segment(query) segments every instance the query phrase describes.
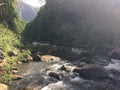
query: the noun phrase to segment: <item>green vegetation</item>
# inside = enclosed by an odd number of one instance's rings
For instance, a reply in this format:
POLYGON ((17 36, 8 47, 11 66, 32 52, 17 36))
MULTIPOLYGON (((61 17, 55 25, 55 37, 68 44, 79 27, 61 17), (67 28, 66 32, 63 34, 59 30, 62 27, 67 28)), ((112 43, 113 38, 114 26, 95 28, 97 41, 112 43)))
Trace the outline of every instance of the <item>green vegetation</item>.
MULTIPOLYGON (((18 39, 17 35, 14 34, 13 31, 10 30, 6 28, 2 25, 0 27, 0 33, 1 31, 0 36, 0 46, 3 51, 4 51, 5 57, 6 62, 8 59, 9 63, 11 60, 8 55, 8 52, 14 48, 16 47, 14 46, 20 46, 20 41, 19 40, 21 39, 18 39)), ((7 83, 12 79, 11 75, 11 71, 10 73, 12 66, 13 68, 13 63, 9 64, 7 64, 4 66, 5 70, 1 75, 0 73, 0 82, 7 83)), ((13 62, 15 62, 14 60, 13 62)))
POLYGON ((3 69, 3 71, 0 70, 0 82, 3 83, 7 83, 7 84, 11 81, 13 76, 12 75, 12 70, 16 65, 16 63, 17 61, 22 59, 26 57, 25 56, 26 54, 30 54, 29 50, 24 51, 26 52, 21 52, 21 50, 24 46, 21 42, 21 33, 23 30, 26 24, 19 16, 16 10, 16 5, 15 0, 0 0, 0 51, 1 49, 4 53, 5 59, 4 57, 3 63, 0 63, 0 69, 3 69), (14 49, 18 51, 18 55, 16 56, 9 56, 9 52, 14 49))
POLYGON ((31 51, 27 50, 23 52, 19 51, 25 46, 21 43, 21 36, 16 34, 12 31, 11 30, 6 28, 2 25, 0 27, 0 33, 1 31, 0 36, 0 47, 4 53, 5 55, 4 61, 6 62, 3 68, 4 68, 5 71, 0 74, 0 82, 5 83, 9 83, 12 79, 12 67, 13 69, 16 65, 16 63, 17 61, 25 58, 25 55, 30 54, 30 52, 31 51), (16 49, 18 50, 18 54, 17 56, 13 56, 11 57, 8 55, 9 51, 14 50, 12 49, 16 49))
MULTIPOLYGON (((87 7, 85 6, 79 5, 79 0, 74 0, 76 1, 70 0, 60 0, 62 1, 56 0, 47 0, 46 5, 38 12, 38 16, 32 21, 27 25, 25 30, 23 33, 24 38, 28 41, 32 42, 33 41, 45 41, 58 44, 73 46, 82 47, 86 47, 90 48, 106 46, 113 45, 117 42, 119 41, 120 37, 117 37, 115 33, 117 33, 116 32, 106 29, 106 27, 98 26, 97 27, 96 23, 92 23, 89 19, 90 19, 89 15, 90 11, 86 10, 87 7), (74 2, 78 2, 78 6, 77 3, 74 2)), ((120 33, 118 30, 117 34, 120 33)))
POLYGON ((17 34, 21 33, 25 26, 25 22, 20 18, 16 10, 16 5, 15 0, 0 0, 0 5, 1 3, 0 8, 0 23, 4 25, 9 28, 16 33, 19 33, 17 34))
MULTIPOLYGON (((0 33, 1 31, 0 36, 0 46, 5 53, 7 54, 8 52, 9 51, 13 48, 17 47, 21 47, 20 38, 20 36, 19 36, 9 29, 5 28, 2 24, 0 27, 0 33)), ((7 56, 7 55, 6 54, 6 56, 7 56)))

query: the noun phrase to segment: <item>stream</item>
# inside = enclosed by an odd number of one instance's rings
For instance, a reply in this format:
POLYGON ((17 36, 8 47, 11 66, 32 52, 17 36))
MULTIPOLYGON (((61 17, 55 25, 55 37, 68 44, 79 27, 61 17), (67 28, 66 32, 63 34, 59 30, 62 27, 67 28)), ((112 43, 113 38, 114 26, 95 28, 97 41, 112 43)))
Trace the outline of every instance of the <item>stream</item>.
MULTIPOLYGON (((29 63, 25 63, 24 65, 20 66, 19 67, 19 72, 16 74, 23 76, 23 78, 19 80, 15 80, 10 83, 10 89, 8 90, 120 90, 120 60, 111 59, 111 61, 107 60, 108 59, 100 55, 95 55, 90 58, 84 58, 70 61, 62 58, 61 59, 60 61, 45 62, 37 61, 33 61, 29 63)), ((76 50, 78 53, 78 50, 76 49, 73 49, 75 55, 76 50)), ((78 55, 81 54, 79 51, 78 55)))

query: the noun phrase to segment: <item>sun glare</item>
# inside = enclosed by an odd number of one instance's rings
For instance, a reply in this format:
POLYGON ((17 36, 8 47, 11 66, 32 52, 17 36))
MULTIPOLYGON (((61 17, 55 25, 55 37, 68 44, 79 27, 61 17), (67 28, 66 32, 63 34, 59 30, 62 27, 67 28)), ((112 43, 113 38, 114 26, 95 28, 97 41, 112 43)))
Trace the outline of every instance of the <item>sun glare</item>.
POLYGON ((36 7, 40 7, 45 4, 45 0, 40 0, 42 1, 38 0, 23 0, 23 2, 29 5, 36 7))

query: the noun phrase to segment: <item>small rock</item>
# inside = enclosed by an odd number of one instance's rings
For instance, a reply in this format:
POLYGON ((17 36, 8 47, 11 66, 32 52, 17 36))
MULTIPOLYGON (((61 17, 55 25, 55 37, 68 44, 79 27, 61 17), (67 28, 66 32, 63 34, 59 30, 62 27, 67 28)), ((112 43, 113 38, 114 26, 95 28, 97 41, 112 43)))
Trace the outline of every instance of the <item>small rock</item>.
POLYGON ((60 75, 54 72, 50 72, 48 75, 51 77, 52 77, 58 80, 61 80, 62 78, 60 75))
POLYGON ((41 61, 40 55, 34 55, 33 57, 33 61, 41 61))
POLYGON ((19 75, 13 75, 13 80, 18 80, 23 79, 23 76, 19 75))
POLYGON ((18 72, 17 70, 12 70, 13 75, 14 74, 18 72))
POLYGON ((26 86, 24 90, 41 90, 42 87, 38 85, 30 85, 26 86))
POLYGON ((8 90, 8 86, 4 84, 0 83, 0 90, 8 90))
POLYGON ((29 62, 26 58, 21 60, 20 61, 20 62, 25 63, 29 63, 29 62))
POLYGON ((28 55, 25 56, 25 57, 27 61, 33 61, 33 60, 32 56, 28 55))
POLYGON ((22 62, 20 61, 15 62, 18 64, 22 64, 22 62))
POLYGON ((80 72, 81 68, 78 68, 78 67, 74 69, 73 72, 78 73, 80 72))
POLYGON ((108 56, 111 58, 116 59, 120 59, 120 48, 114 48, 113 50, 108 53, 108 56))
POLYGON ((14 50, 16 49, 12 50, 7 54, 10 56, 17 56, 18 54, 18 50, 14 50))
POLYGON ((55 56, 49 55, 44 55, 40 57, 41 59, 41 61, 46 62, 56 61, 60 61, 60 58, 55 56))

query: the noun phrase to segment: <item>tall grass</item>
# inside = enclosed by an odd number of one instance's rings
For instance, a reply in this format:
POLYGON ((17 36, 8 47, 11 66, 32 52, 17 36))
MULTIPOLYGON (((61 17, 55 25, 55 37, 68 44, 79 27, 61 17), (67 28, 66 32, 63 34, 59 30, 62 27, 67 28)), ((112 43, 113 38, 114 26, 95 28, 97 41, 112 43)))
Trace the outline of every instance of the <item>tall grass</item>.
POLYGON ((2 83, 6 83, 8 84, 12 79, 12 75, 11 77, 12 73, 12 68, 15 67, 16 63, 16 61, 24 58, 26 54, 30 54, 29 50, 24 51, 26 52, 21 53, 20 50, 23 46, 23 44, 21 42, 21 36, 16 34, 11 30, 10 31, 7 27, 6 29, 3 25, 0 25, 0 49, 4 52, 5 56, 4 62, 5 60, 6 62, 6 64, 2 67, 4 68, 4 72, 0 73, 0 82, 2 83), (8 55, 9 51, 14 50, 12 49, 16 49, 18 50, 18 54, 17 56, 13 56, 11 57, 8 55))

